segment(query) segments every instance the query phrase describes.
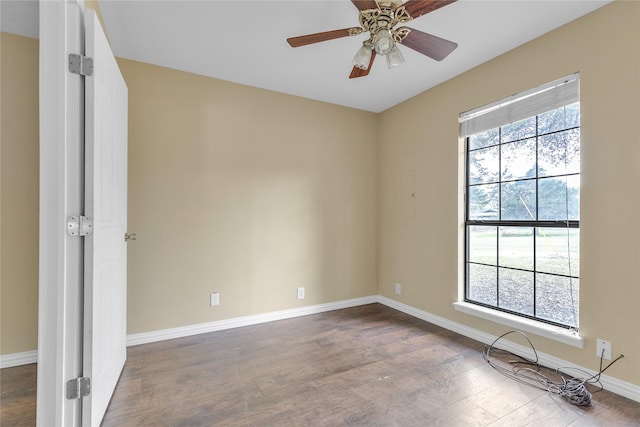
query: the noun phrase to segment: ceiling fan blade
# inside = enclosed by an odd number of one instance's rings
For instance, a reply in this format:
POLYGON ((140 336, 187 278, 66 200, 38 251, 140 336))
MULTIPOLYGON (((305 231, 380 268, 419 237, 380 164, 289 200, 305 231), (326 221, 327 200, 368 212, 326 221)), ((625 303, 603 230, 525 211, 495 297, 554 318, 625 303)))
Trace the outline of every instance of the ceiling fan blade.
POLYGON ((342 29, 324 32, 295 37, 288 38, 287 41, 292 47, 297 47, 344 37, 360 34, 364 29, 357 27, 356 27, 342 29))
POLYGON ((367 69, 365 70, 360 69, 354 66, 350 75, 349 74, 349 78, 354 78, 363 77, 368 75, 371 69, 376 54, 375 50, 372 50, 372 53, 370 61, 367 69))
POLYGON ((352 2, 360 11, 367 10, 375 9, 379 9, 379 7, 376 1, 377 0, 352 0, 352 2))
POLYGON ((410 30, 409 34, 402 40, 401 44, 427 56, 437 61, 440 61, 449 55, 454 50, 458 47, 458 44, 435 36, 418 30, 406 27, 402 27, 410 30))
POLYGON ((432 12, 458 0, 409 0, 402 4, 413 19, 415 19, 425 14, 432 12))

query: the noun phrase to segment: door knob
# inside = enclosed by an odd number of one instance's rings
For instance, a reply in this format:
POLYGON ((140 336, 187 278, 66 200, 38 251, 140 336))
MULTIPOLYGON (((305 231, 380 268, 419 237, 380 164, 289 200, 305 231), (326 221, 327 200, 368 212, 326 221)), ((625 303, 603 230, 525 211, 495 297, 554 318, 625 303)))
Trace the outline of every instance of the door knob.
POLYGON ((137 237, 135 233, 130 234, 126 233, 125 232, 124 238, 125 242, 129 241, 130 240, 135 241, 137 237))

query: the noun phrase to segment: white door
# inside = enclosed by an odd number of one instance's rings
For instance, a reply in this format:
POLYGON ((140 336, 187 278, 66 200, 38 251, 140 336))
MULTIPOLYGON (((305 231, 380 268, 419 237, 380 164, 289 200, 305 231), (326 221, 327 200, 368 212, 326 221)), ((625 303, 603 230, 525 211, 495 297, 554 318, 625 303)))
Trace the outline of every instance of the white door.
POLYGON ((85 238, 83 377, 91 377, 91 395, 83 401, 82 424, 96 426, 100 424, 121 373, 126 357, 126 247, 125 236, 127 222, 127 87, 94 11, 85 10, 85 55, 93 59, 93 75, 85 78, 85 215, 93 219, 93 232, 85 238))
POLYGON ((126 250, 124 240, 126 225, 127 90, 101 29, 92 11, 84 17, 78 2, 71 0, 40 0, 40 233, 37 416, 37 426, 64 426, 99 425, 123 366, 125 358, 126 274, 126 250), (83 77, 69 71, 69 53, 94 56, 93 76, 83 77), (93 236, 79 237, 67 232, 67 220, 73 216, 93 217, 93 236), (76 378, 85 376, 92 379, 91 394, 80 399, 69 398, 70 388, 76 378))

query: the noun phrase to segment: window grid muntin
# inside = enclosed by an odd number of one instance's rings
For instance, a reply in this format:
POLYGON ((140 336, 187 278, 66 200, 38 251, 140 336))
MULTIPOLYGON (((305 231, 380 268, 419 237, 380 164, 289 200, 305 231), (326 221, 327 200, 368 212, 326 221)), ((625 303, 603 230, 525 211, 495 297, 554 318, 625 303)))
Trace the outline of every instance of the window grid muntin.
MULTIPOLYGON (((539 228, 579 229, 579 220, 537 220, 539 216, 539 184, 540 180, 539 171, 539 138, 581 128, 579 125, 539 134, 539 116, 544 113, 535 115, 535 134, 506 142, 502 142, 502 126, 498 126, 498 143, 491 145, 469 149, 471 135, 465 138, 466 163, 465 200, 465 263, 464 276, 465 280, 464 297, 465 301, 492 309, 569 329, 578 327, 578 325, 569 325, 542 318, 537 316, 537 275, 542 274, 579 280, 579 275, 565 275, 538 271, 537 258, 537 233, 539 228), (518 227, 533 227, 533 270, 521 269, 501 266, 499 258, 500 250, 500 228, 505 226, 518 227), (500 268, 533 273, 533 315, 506 309, 500 306, 500 268), (505 183, 535 180, 536 220, 529 221, 519 220, 502 220, 502 184, 505 183), (506 180, 502 181, 502 147, 507 144, 511 144, 530 139, 535 139, 535 177, 506 180), (487 185, 498 184, 498 220, 470 220, 469 187, 487 185), (469 269, 472 264, 496 268, 496 306, 469 299, 469 269), (496 265, 473 262, 469 261, 470 257, 470 226, 496 226, 496 265), (499 181, 470 184, 470 152, 491 148, 498 145, 498 163, 499 181)), ((564 173, 566 174, 545 175, 544 178, 559 178, 573 176, 580 176, 580 173, 564 173)), ((567 254, 570 263, 571 253, 567 254)), ((568 205, 568 193, 565 199, 568 205)), ((574 104, 567 104, 564 108, 574 104)))

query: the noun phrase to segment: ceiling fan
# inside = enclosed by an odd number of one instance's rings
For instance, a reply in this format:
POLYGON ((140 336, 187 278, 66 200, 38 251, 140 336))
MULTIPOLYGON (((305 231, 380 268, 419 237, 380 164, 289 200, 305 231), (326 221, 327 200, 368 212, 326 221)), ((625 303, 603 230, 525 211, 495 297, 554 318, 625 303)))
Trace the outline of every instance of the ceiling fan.
POLYGON ((288 42, 293 48, 315 43, 369 32, 370 36, 363 44, 356 54, 353 60, 354 67, 349 78, 363 77, 368 75, 376 55, 386 55, 388 68, 393 68, 405 61, 397 45, 402 44, 439 62, 457 48, 458 44, 418 30, 406 27, 393 28, 398 24, 410 21, 456 1, 457 0, 408 0, 401 4, 393 1, 359 0, 351 0, 359 11, 359 20, 362 27, 354 27, 288 38, 288 42))

